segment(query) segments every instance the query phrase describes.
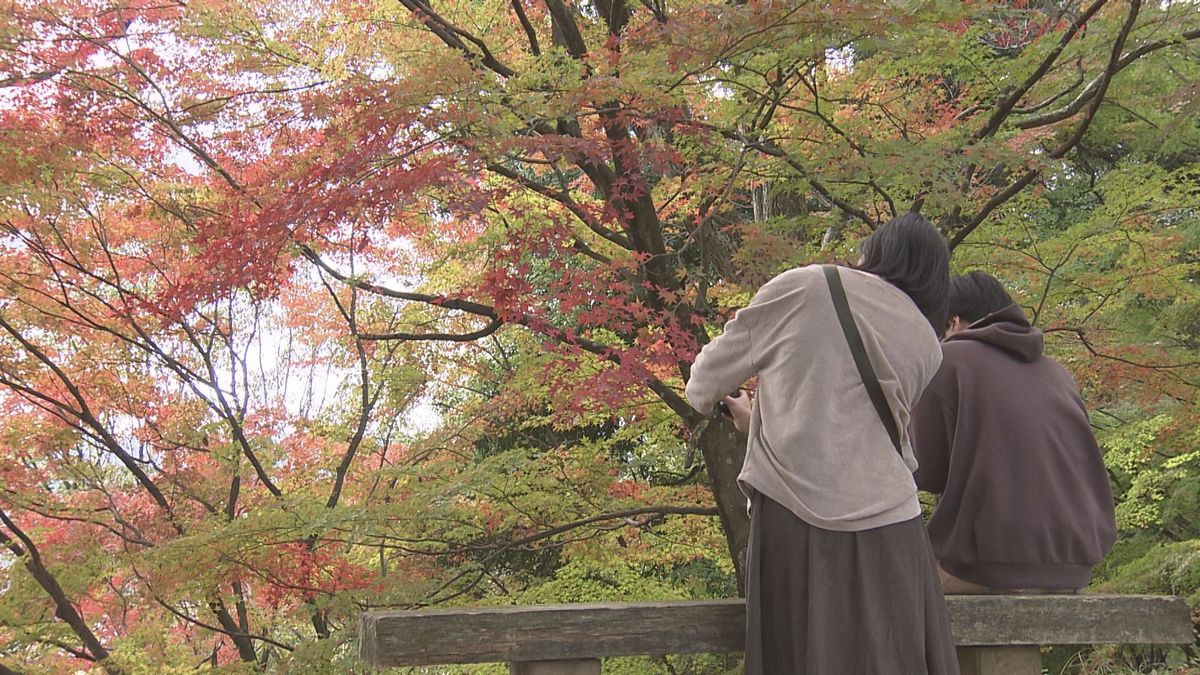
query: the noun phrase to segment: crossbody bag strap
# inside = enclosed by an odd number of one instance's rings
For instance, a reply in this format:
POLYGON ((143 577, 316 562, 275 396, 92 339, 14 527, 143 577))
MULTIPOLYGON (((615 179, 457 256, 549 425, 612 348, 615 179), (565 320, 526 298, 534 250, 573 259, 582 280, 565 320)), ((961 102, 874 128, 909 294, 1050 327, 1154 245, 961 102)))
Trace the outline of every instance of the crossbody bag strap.
POLYGON ((878 415, 885 427, 896 451, 902 455, 900 435, 891 410, 865 348, 851 312, 847 298, 837 267, 833 265, 822 265, 839 322, 863 383, 878 415))

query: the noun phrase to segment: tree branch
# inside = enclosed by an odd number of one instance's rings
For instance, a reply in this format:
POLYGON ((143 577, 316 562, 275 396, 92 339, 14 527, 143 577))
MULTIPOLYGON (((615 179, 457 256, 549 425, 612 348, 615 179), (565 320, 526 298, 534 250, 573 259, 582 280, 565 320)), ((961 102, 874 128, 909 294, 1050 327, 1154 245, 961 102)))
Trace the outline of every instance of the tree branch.
POLYGON ((539 182, 526 177, 502 165, 495 163, 490 163, 486 165, 490 171, 509 179, 543 196, 551 199, 565 207, 591 230, 603 238, 628 250, 633 250, 633 245, 625 235, 614 232, 596 222, 594 218, 579 204, 573 200, 569 194, 555 190, 539 182))
POLYGON ((304 257, 334 278, 343 283, 381 296, 410 301, 421 302, 449 309, 458 310, 496 320, 498 316, 493 307, 466 300, 446 298, 446 296, 396 290, 370 283, 344 274, 324 261, 314 249, 304 243, 297 243, 298 247, 304 257))
POLYGON ((420 21, 446 45, 460 52, 471 63, 480 63, 493 72, 507 79, 517 73, 499 61, 484 42, 467 32, 457 27, 435 12, 429 4, 421 0, 400 0, 401 4, 408 9, 416 19, 420 21), (475 45, 481 51, 477 55, 460 37, 475 45))
POLYGON ((522 0, 511 0, 511 4, 526 35, 530 46, 530 52, 536 56, 540 56, 541 52, 537 35, 524 10, 522 4, 522 0))
POLYGON ((1109 0, 1097 0, 1076 18, 1055 47, 1042 61, 1036 69, 1020 84, 1006 95, 998 104, 982 128, 977 130, 973 136, 973 140, 980 140, 989 136, 996 132, 1020 100, 1048 71, 1067 46, 1088 20, 1106 4, 1109 0))
POLYGON ((556 37, 560 37, 563 44, 571 56, 579 60, 583 60, 587 53, 587 47, 571 12, 560 0, 543 0, 551 16, 552 24, 556 32, 556 37))
POLYGON ((221 599, 214 593, 213 598, 209 603, 210 609, 217 618, 223 629, 219 631, 230 637, 242 661, 248 663, 257 663, 257 656, 254 645, 250 638, 234 619, 221 599))
POLYGON ((225 635, 232 638, 237 637, 243 637, 247 639, 262 642, 289 651, 294 651, 295 647, 264 636, 254 634, 244 633, 237 629, 231 631, 205 622, 188 615, 180 611, 151 591, 156 603, 178 618, 186 622, 216 633, 225 635))
MULTIPOLYGON (((382 296, 425 303, 462 311, 486 317, 495 321, 501 320, 497 312, 493 307, 470 301, 448 299, 442 296, 395 290, 353 278, 340 272, 321 259, 317 253, 306 245, 299 244, 304 256, 339 281, 382 296)), ((620 353, 610 347, 579 336, 570 336, 558 330, 551 334, 538 328, 535 321, 529 316, 520 315, 509 318, 510 322, 526 327, 561 343, 584 350, 620 366, 623 362, 620 353)), ((698 419, 699 414, 691 408, 681 396, 665 383, 656 378, 650 377, 645 384, 682 419, 692 421, 698 419)))
POLYGON ((52 371, 56 377, 79 406, 77 410, 66 408, 82 422, 94 430, 102 440, 105 446, 126 468, 134 476, 138 483, 152 498, 163 511, 170 516, 172 511, 164 495, 150 478, 117 441, 92 412, 82 392, 66 373, 38 347, 31 342, 5 319, 0 315, 0 327, 20 343, 24 350, 52 371))
POLYGON ((534 543, 581 527, 600 522, 646 515, 660 516, 673 515, 693 515, 712 516, 719 515, 716 507, 673 506, 653 506, 606 513, 573 521, 507 542, 501 549, 505 550, 534 543))
POLYGON ((368 341, 399 340, 408 341, 436 341, 469 342, 491 335, 505 324, 501 319, 493 319, 488 325, 477 331, 462 334, 433 332, 427 333, 410 333, 398 332, 377 334, 369 333, 360 334, 360 339, 368 341))
POLYGON ((1109 62, 1102 76, 1100 85, 1084 117, 1071 136, 1050 153, 1050 157, 1056 159, 1063 157, 1082 139, 1104 99, 1112 79, 1120 69, 1120 56, 1127 38, 1134 26, 1141 7, 1141 0, 1131 0, 1130 9, 1125 22, 1115 41, 1111 51, 1109 62))
MULTIPOLYGON (((700 515, 707 516, 720 515, 716 508, 702 507, 659 506, 661 507, 645 507, 601 514, 574 521, 513 540, 501 545, 480 562, 486 568, 503 553, 517 547, 524 546, 582 527, 604 521, 629 518, 641 515, 653 515, 661 517, 668 515, 700 515)), ((426 598, 434 598, 444 590, 470 574, 475 570, 464 570, 445 582, 438 588, 428 594, 426 598)), ((448 598, 444 598, 421 604, 435 604, 443 602, 448 598)))
POLYGON ((1040 169, 1030 169, 1000 192, 995 195, 964 225, 953 231, 949 238, 949 246, 952 251, 986 220, 990 213, 1013 197, 1035 180, 1040 173, 1040 169))
POLYGON ((21 541, 18 543, 1 531, 0 540, 12 553, 24 559, 24 565, 36 581, 51 598, 55 606, 55 616, 67 624, 83 643, 90 655, 90 660, 97 662, 111 675, 118 675, 123 672, 119 667, 107 662, 110 654, 91 630, 87 622, 69 599, 55 576, 46 566, 35 543, 4 511, 0 508, 0 522, 21 541))
POLYGON ((765 154, 782 159, 808 183, 814 190, 844 213, 861 221, 873 230, 878 226, 875 220, 863 210, 833 195, 826 186, 818 180, 802 165, 774 142, 769 140, 757 141, 751 141, 731 132, 726 132, 725 135, 765 154))
POLYGON ((619 36, 628 23, 630 16, 625 0, 594 0, 594 5, 598 13, 604 20, 610 35, 619 36))
POLYGON ((1073 334, 1092 356, 1118 362, 1127 365, 1141 369, 1159 371, 1172 371, 1200 366, 1200 360, 1171 364, 1158 364, 1137 362, 1126 358, 1098 350, 1088 338, 1084 329, 1076 327, 1063 326, 1042 329, 1044 333, 1054 333, 1059 332, 1073 334))
MULTIPOLYGON (((1058 93, 1051 96, 1038 103, 1022 108, 1014 108, 1012 114, 1023 115, 1028 115, 1039 111, 1053 104, 1079 87, 1084 82, 1085 76, 1081 64, 1082 57, 1076 58, 1076 64, 1079 69, 1076 78, 1073 82, 1058 93)), ((1017 125, 1019 128, 1020 124, 1018 121, 1017 125)))
MULTIPOLYGON (((1068 104, 1051 112, 1035 117, 1018 120, 1015 124, 1018 128, 1029 129, 1041 127, 1067 119, 1078 113, 1087 103, 1095 98, 1108 71, 1093 80, 1068 104)), ((1140 58, 1156 50, 1194 40, 1200 39, 1200 29, 1195 29, 1171 38, 1159 40, 1144 44, 1120 58, 1113 73, 1119 72, 1140 58)))
MULTIPOLYGON (((1047 154, 1050 159, 1060 159, 1076 146, 1083 137, 1104 100, 1104 96, 1112 79, 1120 69, 1120 55, 1124 48, 1125 42, 1135 23, 1141 7, 1141 0, 1131 0, 1130 9, 1122 28, 1115 40, 1111 52, 1109 61, 1095 95, 1085 115, 1068 138, 1047 154)), ((1012 183, 986 203, 982 209, 965 225, 956 231, 951 238, 949 243, 951 251, 983 222, 993 210, 1009 200, 1032 182, 1043 171, 1040 166, 1028 170, 1012 183)))

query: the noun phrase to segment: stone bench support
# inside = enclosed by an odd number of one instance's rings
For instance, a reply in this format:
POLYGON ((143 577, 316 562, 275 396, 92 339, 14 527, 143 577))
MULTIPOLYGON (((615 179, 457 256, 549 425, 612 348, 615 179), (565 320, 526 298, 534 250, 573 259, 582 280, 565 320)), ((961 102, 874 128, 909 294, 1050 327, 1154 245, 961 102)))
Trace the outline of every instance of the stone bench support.
POLYGON ((960 668, 960 675, 1002 675, 1010 673, 1014 675, 1038 675, 1042 674, 1040 646, 1009 646, 1005 647, 956 647, 960 668))

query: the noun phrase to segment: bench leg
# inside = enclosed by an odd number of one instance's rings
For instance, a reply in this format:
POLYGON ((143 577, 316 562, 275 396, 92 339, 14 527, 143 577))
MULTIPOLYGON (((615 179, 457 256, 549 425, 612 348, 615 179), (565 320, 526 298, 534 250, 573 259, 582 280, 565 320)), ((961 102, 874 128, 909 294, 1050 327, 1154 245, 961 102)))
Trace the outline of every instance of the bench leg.
POLYGON ((509 663, 509 675, 601 675, 601 660, 593 659, 548 660, 542 661, 513 662, 509 663))
POLYGON ((1040 675, 1042 671, 1040 647, 1036 646, 1003 646, 999 647, 956 647, 960 666, 961 675, 1040 675))

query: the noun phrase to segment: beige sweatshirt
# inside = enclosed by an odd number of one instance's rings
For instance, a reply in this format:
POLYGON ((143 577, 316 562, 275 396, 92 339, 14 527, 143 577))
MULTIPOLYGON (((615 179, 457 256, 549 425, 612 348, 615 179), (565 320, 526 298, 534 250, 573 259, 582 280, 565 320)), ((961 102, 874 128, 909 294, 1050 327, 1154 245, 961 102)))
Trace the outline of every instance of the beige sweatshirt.
POLYGON ((920 515, 913 475, 916 463, 907 433, 910 411, 940 365, 941 353, 935 331, 906 294, 878 276, 844 267, 839 270, 853 316, 902 436, 903 459, 898 455, 866 392, 842 332, 820 265, 791 269, 769 281, 696 358, 686 390, 687 401, 701 413, 712 414, 716 403, 757 374, 758 387, 752 410, 746 458, 738 480, 748 497, 756 489, 815 527, 841 531, 860 531, 904 521, 920 515))

